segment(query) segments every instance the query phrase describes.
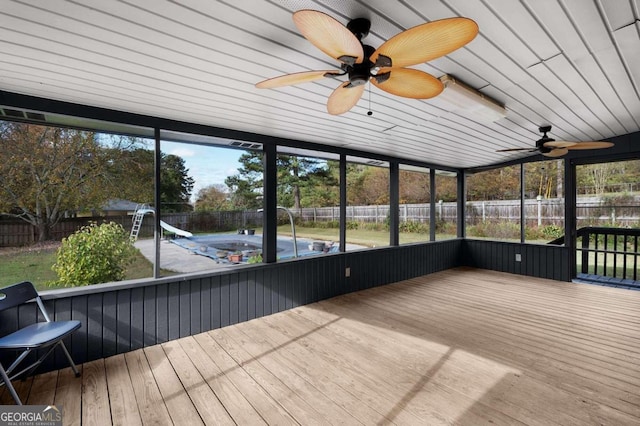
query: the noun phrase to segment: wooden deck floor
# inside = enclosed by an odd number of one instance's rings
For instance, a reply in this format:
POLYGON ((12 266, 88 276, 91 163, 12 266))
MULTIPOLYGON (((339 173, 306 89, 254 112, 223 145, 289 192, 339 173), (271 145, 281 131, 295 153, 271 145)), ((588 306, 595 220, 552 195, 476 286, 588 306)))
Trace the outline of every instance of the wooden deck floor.
MULTIPOLYGON (((23 398, 30 404, 62 404, 67 424, 175 425, 222 424, 436 424, 640 425, 640 292, 544 280, 487 271, 456 269, 336 298, 244 323, 82 365, 83 377, 76 380, 68 370, 43 374, 16 384, 23 398)), ((0 402, 9 403, 7 392, 2 391, 0 402)))

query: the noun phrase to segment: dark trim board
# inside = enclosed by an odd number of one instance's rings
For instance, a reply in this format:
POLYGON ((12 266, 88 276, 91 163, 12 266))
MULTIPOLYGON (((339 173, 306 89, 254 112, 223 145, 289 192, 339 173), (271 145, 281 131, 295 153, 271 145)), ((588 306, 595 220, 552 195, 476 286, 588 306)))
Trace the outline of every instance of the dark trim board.
MULTIPOLYGON (((79 319, 82 323, 82 328, 68 339, 67 344, 76 362, 81 363, 94 360, 241 322, 348 293, 404 280, 460 266, 458 257, 463 240, 457 239, 430 243, 381 248, 336 254, 243 268, 230 271, 162 279, 148 282, 105 286, 85 287, 43 296, 47 309, 57 319, 79 319), (346 267, 350 268, 350 277, 345 276, 346 267)), ((34 303, 0 313, 0 335, 5 335, 17 328, 34 322, 38 311, 34 303)), ((66 361, 58 354, 49 358, 37 371, 42 372, 66 366, 66 361)), ((7 354, 2 354, 4 362, 7 354)))
POLYGON ((472 267, 556 280, 561 281, 571 281, 569 249, 562 246, 515 243, 509 242, 464 239, 461 246, 461 264, 472 267), (521 261, 516 261, 516 254, 520 254, 521 261))

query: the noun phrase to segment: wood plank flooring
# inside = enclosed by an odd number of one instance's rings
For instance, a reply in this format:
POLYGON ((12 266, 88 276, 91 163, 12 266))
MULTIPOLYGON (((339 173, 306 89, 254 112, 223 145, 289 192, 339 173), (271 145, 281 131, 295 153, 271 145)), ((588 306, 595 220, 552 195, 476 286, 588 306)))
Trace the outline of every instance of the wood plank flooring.
MULTIPOLYGON (((588 425, 640 425, 640 292, 635 291, 530 278, 489 271, 461 268, 355 293, 221 329, 84 364, 78 380, 68 368, 16 382, 17 391, 28 404, 58 404, 64 406, 65 424, 104 425, 288 424, 319 425, 335 424, 588 425)), ((0 389, 0 403, 12 403, 4 387, 0 389)))

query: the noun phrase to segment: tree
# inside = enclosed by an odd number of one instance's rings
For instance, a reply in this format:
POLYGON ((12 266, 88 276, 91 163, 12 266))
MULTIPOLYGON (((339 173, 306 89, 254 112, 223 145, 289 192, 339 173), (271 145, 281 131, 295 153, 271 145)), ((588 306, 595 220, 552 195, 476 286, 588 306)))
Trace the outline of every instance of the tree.
POLYGON ((229 206, 228 195, 226 186, 222 184, 213 184, 199 190, 195 204, 195 210, 199 212, 226 210, 229 206))
POLYGON ((419 172, 404 170, 400 170, 399 175, 399 200, 400 204, 407 204, 430 203, 430 177, 429 173, 419 172))
POLYGON ((278 155, 277 159, 278 177, 278 204, 288 207, 292 207, 297 210, 303 207, 320 206, 314 203, 324 198, 319 192, 324 190, 326 197, 326 184, 335 184, 335 180, 330 173, 326 162, 317 159, 305 157, 285 155, 278 155), (303 203, 303 193, 305 202, 314 202, 309 204, 303 203))
POLYGON ((108 166, 108 176, 114 184, 114 188, 109 198, 120 198, 141 203, 153 204, 155 183, 154 174, 154 151, 146 148, 143 141, 137 138, 116 136, 110 136, 108 145, 113 159, 108 166))
POLYGON ((319 207, 338 206, 340 198, 339 183, 339 162, 332 160, 327 160, 322 167, 318 167, 313 174, 308 175, 307 183, 301 187, 301 205, 308 207, 319 207))
MULTIPOLYGON (((110 136, 108 146, 112 160, 108 167, 108 177, 113 181, 115 190, 110 194, 110 198, 121 198, 143 203, 152 204, 154 197, 154 151, 144 147, 143 141, 137 138, 130 137, 110 136)), ((188 175, 189 170, 186 168, 184 159, 175 155, 161 153, 161 173, 160 196, 162 207, 165 212, 191 211, 190 199, 194 184, 194 179, 188 175)))
POLYGON ((192 209, 190 202, 191 193, 194 183, 194 179, 188 175, 188 170, 185 166, 185 160, 175 155, 161 153, 160 191, 161 195, 160 200, 164 212, 178 212, 191 211, 192 209))
POLYGON ((474 174, 467 178, 467 198, 470 201, 483 200, 493 200, 516 199, 520 197, 520 166, 508 166, 474 174))
POLYGON ((106 174, 110 158, 107 151, 103 150, 92 132, 8 122, 0 122, 0 214, 15 217, 30 223, 37 228, 39 241, 50 240, 52 228, 68 213, 84 209, 100 207, 110 190, 110 182, 106 174))
POLYGON ((248 151, 241 155, 238 160, 242 166, 238 170, 238 174, 230 176, 225 179, 225 183, 230 190, 230 199, 232 208, 248 210, 260 208, 262 205, 259 198, 263 193, 263 176, 262 153, 255 151, 248 151))
POLYGON ((389 200, 389 169, 380 167, 351 163, 347 165, 347 197, 349 205, 377 205, 388 204, 389 200))

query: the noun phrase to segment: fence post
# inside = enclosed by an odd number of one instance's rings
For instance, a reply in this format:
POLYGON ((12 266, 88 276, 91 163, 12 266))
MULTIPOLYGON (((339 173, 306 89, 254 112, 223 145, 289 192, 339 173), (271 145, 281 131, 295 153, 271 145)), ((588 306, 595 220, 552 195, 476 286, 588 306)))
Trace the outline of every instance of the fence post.
POLYGON ((615 225, 616 219, 616 217, 615 206, 612 207, 611 217, 612 221, 612 225, 615 225))
POLYGON ((537 203, 537 225, 540 226, 541 226, 542 222, 541 207, 542 197, 543 196, 539 195, 536 197, 537 203))
POLYGON ((482 201, 482 222, 485 223, 486 221, 486 214, 485 201, 482 201))

